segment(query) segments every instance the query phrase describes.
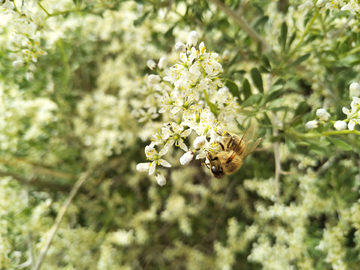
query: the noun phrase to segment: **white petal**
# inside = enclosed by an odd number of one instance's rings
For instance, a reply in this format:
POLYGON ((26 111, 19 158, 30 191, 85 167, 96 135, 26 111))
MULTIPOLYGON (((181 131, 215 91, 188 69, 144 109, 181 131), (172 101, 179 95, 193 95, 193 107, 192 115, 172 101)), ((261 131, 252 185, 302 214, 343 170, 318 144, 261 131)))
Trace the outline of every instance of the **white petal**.
POLYGON ((155 171, 156 166, 156 162, 154 161, 153 161, 150 166, 149 173, 149 175, 152 175, 155 171))
POLYGON ((349 109, 348 109, 344 107, 342 109, 343 113, 347 115, 351 113, 350 112, 349 109))
POLYGON ((354 130, 354 129, 356 122, 354 120, 350 120, 350 123, 349 121, 348 126, 349 130, 354 130))
POLYGON ((184 149, 182 150, 186 151, 189 149, 187 147, 182 140, 179 140, 178 142, 181 149, 184 149))
POLYGON ((171 164, 165 160, 161 159, 160 162, 161 165, 165 167, 171 167, 171 164))
POLYGON ((191 128, 189 129, 188 129, 184 131, 181 133, 181 137, 184 137, 185 138, 191 134, 192 130, 191 128))
POLYGON ((166 154, 168 152, 169 148, 170 147, 164 147, 159 153, 160 156, 162 156, 166 154))

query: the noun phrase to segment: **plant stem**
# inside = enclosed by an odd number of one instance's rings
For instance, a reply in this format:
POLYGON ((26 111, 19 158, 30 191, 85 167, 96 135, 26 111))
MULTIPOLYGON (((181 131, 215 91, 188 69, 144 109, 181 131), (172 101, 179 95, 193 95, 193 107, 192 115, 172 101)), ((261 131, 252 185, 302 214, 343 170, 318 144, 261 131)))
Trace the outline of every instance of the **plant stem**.
POLYGON ((303 33, 296 47, 292 51, 287 58, 289 59, 296 53, 298 49, 302 44, 305 37, 308 33, 309 32, 311 27, 315 21, 319 14, 319 10, 318 9, 309 23, 308 23, 306 28, 303 33))
POLYGON ((46 9, 44 8, 40 2, 38 2, 38 5, 49 17, 50 15, 46 9))
POLYGON ((59 211, 54 224, 51 229, 49 233, 49 236, 44 247, 41 252, 36 263, 34 270, 39 270, 41 267, 46 255, 49 248, 56 233, 65 214, 70 204, 75 196, 82 185, 88 178, 90 174, 90 170, 81 175, 73 187, 68 197, 64 203, 59 211))
POLYGON ((314 138, 318 137, 335 135, 348 134, 353 134, 360 135, 360 132, 355 130, 343 130, 341 131, 326 131, 319 133, 297 133, 295 132, 292 134, 298 137, 307 138, 314 138))

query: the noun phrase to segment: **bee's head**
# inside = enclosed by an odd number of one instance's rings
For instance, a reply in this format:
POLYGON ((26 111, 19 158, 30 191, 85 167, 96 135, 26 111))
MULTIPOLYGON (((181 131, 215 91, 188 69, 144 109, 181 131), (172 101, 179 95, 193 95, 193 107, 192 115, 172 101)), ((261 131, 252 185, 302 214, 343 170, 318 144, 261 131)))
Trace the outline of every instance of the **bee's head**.
POLYGON ((222 177, 226 174, 222 171, 224 170, 219 166, 218 167, 214 165, 212 165, 210 171, 211 169, 211 172, 215 178, 219 179, 224 178, 222 177))
POLYGON ((209 167, 210 171, 215 178, 220 179, 225 175, 222 165, 218 157, 219 156, 214 156, 209 153, 208 152, 207 158, 209 163, 208 169, 209 167))

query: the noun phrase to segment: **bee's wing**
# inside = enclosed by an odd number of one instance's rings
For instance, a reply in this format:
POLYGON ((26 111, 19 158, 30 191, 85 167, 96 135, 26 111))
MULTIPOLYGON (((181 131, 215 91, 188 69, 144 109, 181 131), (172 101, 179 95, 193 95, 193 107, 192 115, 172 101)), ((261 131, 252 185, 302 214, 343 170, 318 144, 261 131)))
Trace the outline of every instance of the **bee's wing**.
POLYGON ((243 141, 246 143, 252 140, 254 136, 255 130, 254 126, 251 125, 245 132, 240 141, 240 142, 243 141))
POLYGON ((253 141, 249 142, 246 146, 245 155, 244 153, 243 159, 245 159, 250 153, 254 151, 260 142, 261 140, 261 138, 257 139, 254 143, 253 141))
MULTIPOLYGON (((239 144, 232 150, 234 151, 232 155, 227 159, 226 163, 228 163, 232 161, 236 155, 237 155, 242 151, 243 147, 247 150, 247 146, 252 143, 253 143, 252 139, 254 135, 254 126, 250 126, 245 132, 241 139, 240 138, 239 144), (245 144, 242 147, 242 144, 243 140, 245 144)), ((257 140, 256 143, 255 147, 252 151, 254 150, 259 143, 261 141, 257 140)), ((244 158, 249 154, 251 153, 249 152, 244 158)))

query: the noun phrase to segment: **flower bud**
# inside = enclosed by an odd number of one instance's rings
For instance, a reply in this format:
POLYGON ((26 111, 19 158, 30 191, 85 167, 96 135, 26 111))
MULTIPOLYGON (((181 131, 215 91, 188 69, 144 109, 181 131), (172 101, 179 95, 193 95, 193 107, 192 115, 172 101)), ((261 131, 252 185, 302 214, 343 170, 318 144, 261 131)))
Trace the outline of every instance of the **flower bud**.
POLYGON ((34 77, 33 72, 29 71, 26 72, 26 77, 27 81, 31 82, 32 80, 33 82, 34 77))
POLYGON ((360 85, 357 83, 355 82, 351 84, 349 88, 349 92, 350 98, 354 97, 358 97, 360 94, 360 85))
POLYGON ((19 68, 24 66, 24 62, 22 60, 19 60, 15 61, 12 63, 14 68, 19 68))
POLYGON ((168 59, 164 56, 162 57, 161 57, 159 61, 158 66, 161 70, 164 70, 166 68, 168 61, 168 59))
POLYGON ((199 136, 194 140, 193 144, 195 149, 199 149, 206 144, 207 141, 206 140, 203 136, 199 136))
POLYGON ((194 155, 192 151, 190 150, 186 152, 180 159, 180 163, 183 165, 188 165, 191 161, 192 160, 194 155))
POLYGON ((313 3, 311 1, 307 1, 303 4, 298 6, 298 10, 302 10, 311 9, 313 7, 313 3))
POLYGON ((152 60, 148 60, 147 62, 147 66, 152 70, 153 70, 157 67, 156 63, 152 60))
POLYGON ((321 7, 322 7, 326 4, 327 0, 318 0, 316 3, 316 7, 320 8, 321 7))
POLYGON ((140 172, 148 172, 149 170, 149 163, 140 163, 136 165, 136 170, 140 172))
POLYGON ((223 61, 228 61, 230 56, 230 51, 229 50, 225 50, 223 53, 222 57, 223 59, 223 61))
POLYGON ((335 129, 339 131, 344 130, 348 127, 347 126, 346 122, 342 121, 336 121, 334 124, 335 129))
POLYGON ((198 37, 198 33, 195 31, 191 31, 188 38, 187 44, 186 44, 188 48, 190 48, 197 45, 198 37))
POLYGON ((148 82, 151 84, 155 84, 160 83, 161 79, 162 78, 158 75, 152 75, 154 74, 148 76, 148 82))
POLYGON ((155 176, 155 178, 157 182, 160 186, 162 186, 166 184, 166 178, 160 173, 156 173, 155 176))
POLYGON ((317 118, 318 116, 320 120, 324 121, 328 121, 330 119, 330 115, 326 110, 326 109, 321 108, 316 111, 317 118))
POLYGON ((318 127, 319 126, 319 122, 317 120, 313 120, 306 123, 306 128, 309 129, 314 129, 318 127))
POLYGON ((182 53, 186 51, 186 45, 180 42, 179 42, 175 44, 175 51, 179 53, 182 53))
POLYGON ((9 59, 14 61, 18 59, 18 55, 15 53, 11 53, 8 55, 9 59))

